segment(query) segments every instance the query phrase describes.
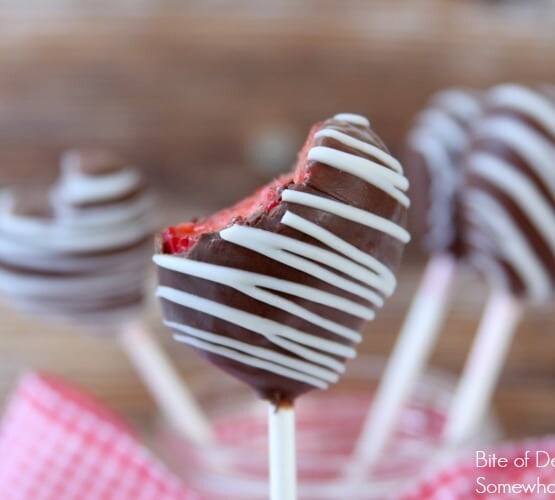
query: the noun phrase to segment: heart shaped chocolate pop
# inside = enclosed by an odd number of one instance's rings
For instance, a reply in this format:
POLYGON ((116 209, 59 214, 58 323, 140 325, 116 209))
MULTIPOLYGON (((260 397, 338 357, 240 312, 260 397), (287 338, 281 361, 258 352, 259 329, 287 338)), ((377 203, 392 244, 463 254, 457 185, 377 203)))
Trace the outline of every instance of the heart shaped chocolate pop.
POLYGON ((406 194, 408 183, 401 166, 371 129, 367 119, 359 115, 341 114, 314 126, 292 172, 275 180, 234 206, 203 219, 167 228, 160 237, 154 259, 159 269, 159 287, 157 293, 161 300, 165 324, 173 330, 175 339, 192 346, 212 363, 250 385, 261 396, 278 406, 290 403, 299 395, 313 388, 324 388, 336 381, 344 370, 344 361, 355 356, 362 326, 394 291, 396 285, 395 272, 409 237, 404 225, 409 200, 406 194))

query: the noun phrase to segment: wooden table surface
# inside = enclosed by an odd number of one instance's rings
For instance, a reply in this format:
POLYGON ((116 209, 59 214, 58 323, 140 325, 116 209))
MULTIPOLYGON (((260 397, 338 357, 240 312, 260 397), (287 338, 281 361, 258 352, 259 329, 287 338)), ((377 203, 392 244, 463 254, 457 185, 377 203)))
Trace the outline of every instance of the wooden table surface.
MULTIPOLYGON (((65 377, 87 389, 111 407, 142 426, 149 424, 156 413, 153 403, 116 342, 109 340, 88 337, 67 326, 53 326, 39 320, 27 318, 2 306, 0 310, 0 402, 4 401, 20 374, 27 369, 45 370, 65 377)), ((508 436, 513 437, 544 434, 555 430, 555 308, 529 311, 519 329, 495 397, 495 409, 508 436)), ((454 373, 459 370, 478 320, 481 307, 486 296, 486 289, 480 281, 470 275, 463 275, 457 280, 455 298, 445 331, 433 357, 433 365, 454 373)), ((375 321, 368 325, 361 352, 388 355, 422 270, 422 263, 409 255, 401 271, 398 290, 375 321)), ((187 347, 174 344, 160 325, 158 309, 153 300, 146 312, 147 320, 164 340, 170 354, 187 378, 206 368, 187 347)))

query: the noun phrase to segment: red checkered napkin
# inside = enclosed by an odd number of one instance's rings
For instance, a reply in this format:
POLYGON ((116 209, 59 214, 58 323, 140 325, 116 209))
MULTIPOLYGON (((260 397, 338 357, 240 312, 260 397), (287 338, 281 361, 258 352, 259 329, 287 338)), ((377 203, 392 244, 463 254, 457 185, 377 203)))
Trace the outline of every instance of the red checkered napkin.
POLYGON ((30 373, 23 378, 9 403, 0 428, 0 499, 5 500, 190 500, 198 497, 186 491, 180 481, 175 477, 142 446, 125 424, 91 398, 54 377, 42 374, 30 373))
POLYGON ((555 435, 539 439, 531 439, 514 443, 502 444, 490 449, 468 451, 460 458, 428 475, 413 489, 405 496, 403 500, 423 500, 522 499, 526 498, 539 499, 555 499, 555 435))

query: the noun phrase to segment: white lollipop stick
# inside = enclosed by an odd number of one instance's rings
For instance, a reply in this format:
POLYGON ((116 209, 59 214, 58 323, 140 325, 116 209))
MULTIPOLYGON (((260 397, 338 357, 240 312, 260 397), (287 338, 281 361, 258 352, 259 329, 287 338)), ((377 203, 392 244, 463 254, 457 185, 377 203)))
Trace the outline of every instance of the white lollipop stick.
POLYGON ((121 345, 165 417, 175 430, 183 437, 194 443, 202 445, 213 442, 213 432, 207 420, 194 397, 166 356, 156 339, 139 321, 126 323, 122 328, 119 337, 121 345))
POLYGON ((295 416, 293 406, 283 406, 277 407, 270 405, 268 414, 269 432, 269 453, 270 475, 270 500, 296 500, 297 495, 296 458, 295 431, 295 416))
POLYGON ((447 309, 451 286, 457 265, 456 259, 447 253, 431 258, 427 266, 406 318, 391 356, 386 367, 371 407, 356 445, 353 458, 348 473, 356 477, 368 471, 378 460, 395 431, 400 415, 410 396, 414 385, 428 360, 434 346, 447 309))
POLYGON ((482 422, 484 416, 490 402, 493 391, 502 369, 517 326, 522 316, 523 310, 523 303, 513 296, 505 292, 492 292, 485 308, 477 333, 453 398, 444 430, 443 439, 448 446, 460 446, 472 436, 482 422))

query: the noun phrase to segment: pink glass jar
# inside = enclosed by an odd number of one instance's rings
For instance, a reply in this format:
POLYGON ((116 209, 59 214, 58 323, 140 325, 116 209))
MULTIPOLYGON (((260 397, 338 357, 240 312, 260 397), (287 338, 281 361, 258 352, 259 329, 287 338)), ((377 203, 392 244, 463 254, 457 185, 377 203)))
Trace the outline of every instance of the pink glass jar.
MULTIPOLYGON (((384 362, 381 358, 363 356, 349 363, 347 372, 339 383, 326 391, 314 391, 299 398, 296 404, 297 442, 297 458, 299 482, 299 500, 363 500, 394 498, 416 478, 437 454, 440 434, 452 392, 453 382, 449 375, 438 371, 428 371, 418 382, 414 396, 401 418, 398 431, 383 458, 368 477, 354 483, 346 475, 351 453, 370 405, 384 362)), ((191 381, 195 392, 198 394, 213 425, 217 438, 217 445, 201 447, 179 440, 166 427, 160 431, 157 450, 176 472, 206 500, 260 500, 268 498, 267 419, 267 404, 254 398, 251 391, 218 371, 207 371, 191 381)), ((481 443, 491 441, 496 435, 495 427, 491 422, 476 439, 481 443)))

